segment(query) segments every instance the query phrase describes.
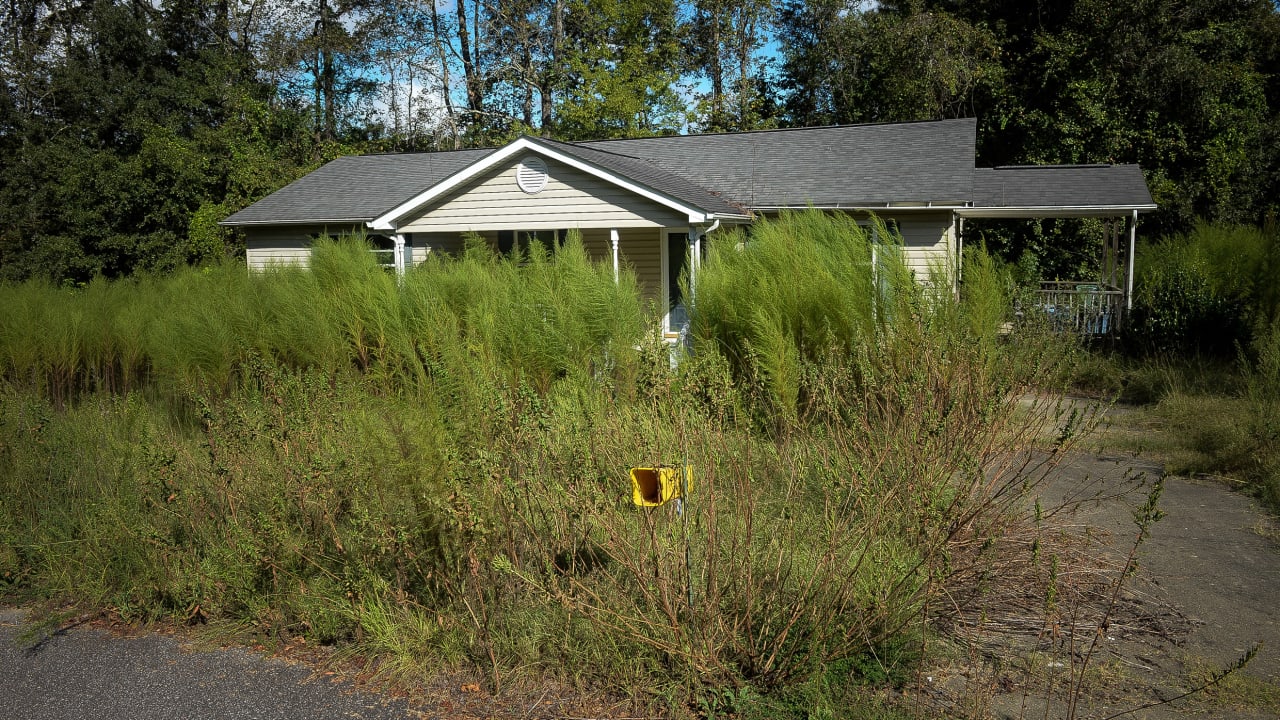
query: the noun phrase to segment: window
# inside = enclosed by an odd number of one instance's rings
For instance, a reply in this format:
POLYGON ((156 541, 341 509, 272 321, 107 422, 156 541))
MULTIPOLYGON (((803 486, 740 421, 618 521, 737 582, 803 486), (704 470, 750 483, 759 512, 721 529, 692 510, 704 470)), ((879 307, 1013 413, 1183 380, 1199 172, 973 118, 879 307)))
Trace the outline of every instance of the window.
POLYGON ((394 242, 391 238, 381 235, 370 235, 366 237, 370 247, 370 251, 373 255, 376 262, 385 269, 394 270, 396 266, 395 257, 395 246, 394 242))
POLYGON ((532 230, 498 231, 498 252, 504 256, 512 256, 518 252, 526 254, 534 241, 541 243, 549 254, 553 254, 565 240, 568 230, 532 230))

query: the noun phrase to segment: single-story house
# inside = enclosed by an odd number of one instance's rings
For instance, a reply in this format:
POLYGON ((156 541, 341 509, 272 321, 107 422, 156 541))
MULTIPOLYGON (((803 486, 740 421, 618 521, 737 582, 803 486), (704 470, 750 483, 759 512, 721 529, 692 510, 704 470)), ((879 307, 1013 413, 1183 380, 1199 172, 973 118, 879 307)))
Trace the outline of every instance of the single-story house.
POLYGON ((1137 165, 1102 165, 975 168, 976 120, 949 120, 675 136, 570 143, 525 136, 499 148, 422 153, 340 157, 221 222, 245 232, 248 267, 306 263, 313 238, 362 231, 385 252, 389 265, 401 272, 435 252, 456 252, 468 234, 483 236, 497 251, 507 252, 535 238, 548 243, 571 228, 579 230, 592 256, 634 270, 645 295, 670 309, 663 321, 666 332, 678 332, 682 307, 677 279, 716 231, 793 209, 814 208, 866 217, 873 213, 898 229, 906 262, 918 272, 941 267, 954 284, 959 266, 964 218, 1121 217, 1131 248, 1137 214, 1156 209, 1137 165))

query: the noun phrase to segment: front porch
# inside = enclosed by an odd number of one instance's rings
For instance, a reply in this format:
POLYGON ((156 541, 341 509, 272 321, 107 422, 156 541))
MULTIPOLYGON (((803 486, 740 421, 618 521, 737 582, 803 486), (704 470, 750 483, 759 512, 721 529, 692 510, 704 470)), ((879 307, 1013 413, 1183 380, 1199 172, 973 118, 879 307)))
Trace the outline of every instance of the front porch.
POLYGON ((1106 284, 1071 281, 1050 281, 1041 283, 1036 295, 1034 310, 1045 318, 1055 331, 1092 336, 1110 335, 1121 330, 1125 319, 1128 296, 1124 289, 1106 284))
POLYGON ((1087 336, 1110 336, 1121 331, 1132 303, 1133 263, 1136 241, 1136 212, 1135 217, 1104 219, 1103 246, 1097 276, 1091 279, 1042 281, 1036 293, 1037 299, 1036 308, 1057 332, 1070 332, 1087 336))

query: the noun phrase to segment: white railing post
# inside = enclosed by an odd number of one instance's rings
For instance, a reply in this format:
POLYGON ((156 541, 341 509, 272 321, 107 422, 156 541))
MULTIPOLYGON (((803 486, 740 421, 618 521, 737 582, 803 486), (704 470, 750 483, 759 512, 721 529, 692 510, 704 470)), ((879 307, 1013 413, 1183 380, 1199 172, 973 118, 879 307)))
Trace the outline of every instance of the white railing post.
POLYGON ((610 229, 610 238, 612 251, 613 273, 616 285, 620 282, 619 238, 619 233, 617 229, 610 229))
POLYGON ((398 278, 402 277, 405 273, 406 265, 404 254, 405 250, 405 237, 401 234, 394 234, 392 238, 394 246, 393 251, 393 260, 394 270, 398 278))

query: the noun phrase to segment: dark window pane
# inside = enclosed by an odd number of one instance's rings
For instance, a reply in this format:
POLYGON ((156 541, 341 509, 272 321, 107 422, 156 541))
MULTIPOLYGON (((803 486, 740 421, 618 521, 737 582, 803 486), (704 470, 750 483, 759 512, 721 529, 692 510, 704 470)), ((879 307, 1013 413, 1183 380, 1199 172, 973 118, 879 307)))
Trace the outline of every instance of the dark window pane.
POLYGON ((680 286, 680 280, 688 263, 689 241, 687 233, 669 233, 667 239, 668 261, 668 269, 667 278, 669 317, 668 330, 673 332, 677 331, 687 323, 688 318, 680 286))

